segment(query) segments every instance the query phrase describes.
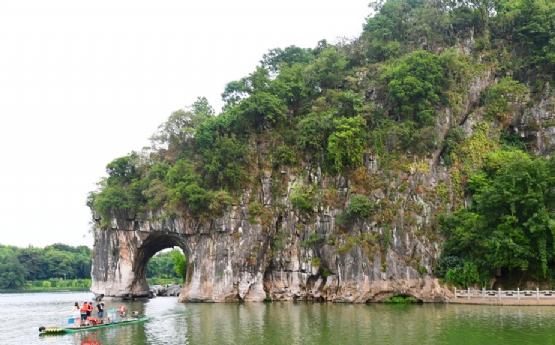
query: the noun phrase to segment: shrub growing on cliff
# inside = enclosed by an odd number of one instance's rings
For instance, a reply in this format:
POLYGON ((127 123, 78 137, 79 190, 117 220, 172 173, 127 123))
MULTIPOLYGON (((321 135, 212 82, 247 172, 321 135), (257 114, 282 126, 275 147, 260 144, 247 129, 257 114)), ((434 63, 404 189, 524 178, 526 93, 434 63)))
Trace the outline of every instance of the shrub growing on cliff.
POLYGON ((307 78, 310 84, 314 84, 323 89, 329 88, 330 89, 337 88, 344 77, 346 68, 348 65, 347 57, 344 50, 337 46, 329 45, 324 41, 319 41, 319 48, 317 57, 311 64, 307 66, 307 78))
POLYGON ((511 112, 512 114, 511 104, 524 101, 529 91, 526 85, 524 85, 516 81, 509 77, 505 77, 496 84, 490 87, 486 90, 483 102, 485 105, 486 115, 503 123, 507 123, 511 121, 511 112))
POLYGON ((248 217, 249 223, 254 224, 257 222, 257 217, 259 217, 263 214, 264 207, 261 203, 257 201, 254 201, 249 204, 248 209, 248 217))
POLYGON ((328 154, 335 170, 340 172, 347 168, 356 168, 362 165, 366 139, 366 123, 362 117, 357 116, 350 118, 341 118, 334 121, 335 129, 329 138, 327 148, 328 154))
POLYGON ((293 187, 290 198, 292 206, 303 213, 311 213, 315 206, 315 192, 313 186, 309 186, 297 184, 293 187))
POLYGON ((168 189, 167 193, 169 198, 170 204, 175 208, 185 207, 193 214, 197 215, 207 210, 211 200, 211 193, 201 186, 202 180, 200 176, 195 170, 193 165, 186 160, 178 160, 175 164, 167 173, 165 181, 168 189))
POLYGON ((373 4, 380 4, 378 13, 373 16, 369 16, 364 27, 363 37, 367 46, 366 54, 370 61, 382 61, 399 56, 403 52, 404 48, 402 45, 408 36, 409 29, 408 24, 413 9, 419 5, 418 1, 396 0, 395 1, 377 2, 373 4))
POLYGON ((296 155, 292 148, 286 145, 279 145, 276 149, 272 156, 272 162, 274 167, 283 166, 291 166, 297 163, 296 155))
POLYGON ((331 113, 327 112, 314 112, 307 115, 298 123, 297 128, 298 133, 297 140, 297 144, 301 150, 313 156, 316 160, 321 161, 323 157, 323 153, 327 145, 327 141, 333 127, 333 117, 331 113))
POLYGON ((339 225, 345 226, 358 220, 364 220, 369 218, 372 214, 375 206, 373 202, 369 200, 369 198, 363 195, 353 195, 347 207, 344 212, 339 215, 336 220, 339 225))
POLYGON ((374 205, 369 199, 369 198, 363 195, 353 195, 345 212, 351 218, 367 219, 372 213, 374 209, 374 205))
POLYGON ((442 157, 446 165, 450 165, 453 163, 451 155, 456 148, 465 138, 465 134, 461 127, 452 127, 448 131, 444 141, 444 148, 442 153, 442 157))
POLYGON ((223 214, 232 204, 233 200, 227 191, 223 190, 215 191, 210 193, 210 202, 209 209, 212 214, 218 216, 223 214))

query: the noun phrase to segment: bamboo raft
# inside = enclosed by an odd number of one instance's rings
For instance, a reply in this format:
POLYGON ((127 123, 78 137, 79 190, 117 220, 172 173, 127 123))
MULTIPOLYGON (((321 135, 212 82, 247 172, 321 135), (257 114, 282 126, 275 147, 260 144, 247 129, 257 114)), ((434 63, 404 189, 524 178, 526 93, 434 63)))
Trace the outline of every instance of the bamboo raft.
POLYGON ((135 318, 130 318, 120 321, 87 326, 65 327, 43 327, 45 326, 39 328, 39 335, 57 335, 74 333, 99 329, 104 328, 120 326, 139 323, 146 322, 148 319, 148 317, 139 317, 135 318))

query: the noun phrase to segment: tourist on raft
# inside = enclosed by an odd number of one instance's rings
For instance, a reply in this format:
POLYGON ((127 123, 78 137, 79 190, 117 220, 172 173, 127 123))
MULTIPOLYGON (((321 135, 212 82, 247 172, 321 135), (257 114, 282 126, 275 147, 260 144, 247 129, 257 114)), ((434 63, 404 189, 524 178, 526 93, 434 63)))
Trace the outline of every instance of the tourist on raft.
POLYGON ((104 303, 100 303, 96 305, 98 310, 97 315, 98 318, 102 319, 104 315, 104 303))
POLYGON ((78 303, 79 302, 75 302, 74 306, 72 309, 72 311, 71 316, 74 321, 73 322, 77 324, 80 324, 81 317, 80 312, 80 307, 78 303))
POLYGON ((120 305, 119 310, 118 308, 119 316, 123 318, 124 317, 126 316, 127 309, 124 305, 120 305))
POLYGON ((88 309, 87 302, 84 302, 80 309, 80 313, 82 324, 87 318, 87 311, 88 309))
POLYGON ((87 318, 91 316, 91 314, 94 309, 94 307, 93 302, 89 302, 87 305, 87 318))

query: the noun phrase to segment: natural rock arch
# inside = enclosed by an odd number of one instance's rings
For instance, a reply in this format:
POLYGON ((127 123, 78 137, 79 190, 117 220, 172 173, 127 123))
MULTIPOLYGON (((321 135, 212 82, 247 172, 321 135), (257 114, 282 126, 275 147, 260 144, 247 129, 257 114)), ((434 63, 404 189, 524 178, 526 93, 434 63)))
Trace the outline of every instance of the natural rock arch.
POLYGON ((176 233, 161 231, 150 232, 137 230, 111 229, 95 230, 94 258, 92 271, 93 281, 92 291, 99 295, 118 297, 149 297, 150 293, 146 278, 146 270, 147 264, 151 257, 161 250, 178 246, 187 254, 188 248, 184 244, 184 237, 176 233))
POLYGON ((144 291, 148 291, 149 289, 146 278, 146 272, 148 261, 158 252, 164 249, 176 247, 180 247, 186 256, 187 248, 184 244, 184 238, 174 233, 160 232, 151 232, 137 249, 136 257, 134 262, 132 271, 135 273, 135 279, 131 286, 136 286, 135 290, 144 291))
MULTIPOLYGON (((157 252, 163 249, 177 246, 181 248, 188 259, 186 279, 180 295, 180 300, 195 301, 212 301, 217 302, 241 300, 263 301, 266 297, 263 287, 263 268, 267 264, 253 262, 253 257, 264 258, 268 243, 260 243, 261 236, 245 233, 245 238, 241 240, 241 245, 237 245, 237 236, 230 233, 231 228, 241 228, 240 224, 236 224, 230 214, 223 220, 201 223, 192 219, 188 220, 179 219, 149 220, 139 219, 125 215, 119 215, 111 219, 109 226, 103 225, 100 219, 95 219, 92 276, 92 292, 98 295, 127 298, 149 297, 150 293, 146 280, 146 266, 150 258, 157 252)), ((253 228, 252 233, 263 233, 253 228)))

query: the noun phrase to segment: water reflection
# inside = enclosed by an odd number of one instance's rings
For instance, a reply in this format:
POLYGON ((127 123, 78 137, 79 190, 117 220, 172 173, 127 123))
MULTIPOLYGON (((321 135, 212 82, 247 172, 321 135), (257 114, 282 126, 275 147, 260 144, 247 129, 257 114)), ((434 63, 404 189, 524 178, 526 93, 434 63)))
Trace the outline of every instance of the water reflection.
POLYGON ((96 335, 87 335, 82 338, 79 343, 82 345, 102 345, 101 341, 98 339, 96 335))
POLYGON ((553 308, 536 308, 532 310, 524 308, 447 305, 403 306, 375 305, 368 306, 360 305, 310 304, 277 303, 271 304, 227 305, 187 305, 181 319, 184 324, 175 324, 186 334, 181 343, 198 344, 396 344, 418 345, 425 344, 554 344, 555 324, 554 320, 555 312, 553 308))
MULTIPOLYGON (((42 324, 55 325, 64 319, 69 308, 75 300, 89 300, 90 294, 68 294, 48 294, 0 295, 0 344, 62 344, 90 344, 101 345, 135 344, 140 345, 191 344, 263 344, 267 345, 334 344, 457 345, 475 344, 502 345, 523 344, 555 344, 555 307, 511 307, 448 305, 423 305, 419 306, 314 304, 308 303, 202 304, 181 304, 174 298, 158 298, 146 301, 126 302, 128 310, 143 313, 151 318, 147 323, 113 327, 62 336, 38 337, 37 326, 42 324), (40 304, 40 313, 36 312, 40 304)), ((107 308, 117 308, 121 302, 105 301, 107 308)))

